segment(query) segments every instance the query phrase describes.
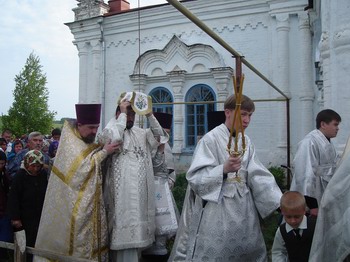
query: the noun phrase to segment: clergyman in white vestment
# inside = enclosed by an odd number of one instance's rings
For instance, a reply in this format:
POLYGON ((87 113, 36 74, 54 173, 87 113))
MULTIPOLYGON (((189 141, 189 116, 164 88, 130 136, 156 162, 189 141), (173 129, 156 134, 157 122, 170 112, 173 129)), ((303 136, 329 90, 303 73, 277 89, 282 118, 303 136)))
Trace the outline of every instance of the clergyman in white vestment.
MULTIPOLYGON (((260 226, 258 212, 263 219, 279 207, 279 202, 282 194, 273 176, 262 164, 258 159, 254 146, 247 135, 245 138, 246 149, 244 155, 240 157, 228 154, 227 148, 236 105, 235 96, 230 96, 226 101, 224 106, 226 119, 225 123, 218 126, 203 136, 199 141, 194 153, 192 162, 186 177, 189 183, 180 220, 179 228, 169 261, 220 261, 224 262, 235 261, 267 261, 266 248, 260 226)), ((255 108, 253 101, 244 95, 241 105, 241 114, 244 129, 248 127, 250 120, 255 108)), ((242 140, 239 138, 239 148, 242 148, 242 140)))

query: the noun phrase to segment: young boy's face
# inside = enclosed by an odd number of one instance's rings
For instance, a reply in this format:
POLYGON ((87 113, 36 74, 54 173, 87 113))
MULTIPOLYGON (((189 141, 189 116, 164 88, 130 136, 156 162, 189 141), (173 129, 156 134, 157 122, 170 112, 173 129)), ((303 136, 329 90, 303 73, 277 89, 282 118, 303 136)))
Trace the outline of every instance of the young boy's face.
POLYGON ((6 152, 7 146, 7 144, 6 143, 2 143, 0 146, 3 150, 5 152, 6 152))
MULTIPOLYGON (((253 111, 249 111, 242 109, 241 110, 242 126, 244 130, 249 126, 251 119, 252 116, 254 112, 253 111)), ((236 111, 227 109, 225 111, 226 117, 228 113, 229 115, 229 121, 228 126, 231 127, 234 119, 234 112, 236 111)))
POLYGON ((292 209, 284 208, 281 210, 285 220, 289 225, 295 229, 296 228, 298 228, 302 221, 305 214, 305 208, 303 207, 299 207, 301 208, 292 209))

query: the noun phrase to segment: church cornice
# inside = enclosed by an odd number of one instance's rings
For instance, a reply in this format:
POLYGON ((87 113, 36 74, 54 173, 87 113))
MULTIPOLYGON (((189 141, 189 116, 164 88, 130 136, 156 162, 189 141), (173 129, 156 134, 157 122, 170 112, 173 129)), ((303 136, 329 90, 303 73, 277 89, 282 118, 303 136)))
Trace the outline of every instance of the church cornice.
MULTIPOLYGON (((65 24, 71 29, 72 33, 76 39, 87 39, 91 37, 95 37, 98 33, 93 31, 101 25, 96 24, 96 19, 102 19, 101 24, 103 28, 106 43, 106 47, 117 47, 121 45, 125 46, 130 44, 134 45, 138 43, 138 32, 140 27, 141 32, 141 43, 149 43, 162 41, 171 39, 172 34, 164 34, 158 35, 157 32, 162 31, 162 27, 173 27, 177 25, 186 25, 186 29, 176 32, 172 32, 178 35, 183 35, 189 38, 193 36, 200 36, 206 34, 192 23, 188 24, 188 19, 178 12, 175 12, 173 7, 169 5, 161 5, 160 7, 141 10, 140 15, 141 23, 139 28, 138 19, 138 12, 132 11, 109 16, 103 16, 85 19, 78 21, 65 24), (115 35, 125 34, 118 40, 115 39, 115 35), (142 31, 147 32, 146 36, 142 35, 142 31), (108 39, 109 36, 114 36, 113 40, 108 39)), ((268 28, 270 22, 264 14, 270 8, 266 1, 257 0, 253 1, 218 1, 214 3, 207 1, 192 1, 182 3, 189 8, 201 19, 218 34, 240 30, 243 31, 249 28, 254 29, 261 27, 268 28), (228 26, 226 22, 228 18, 231 22, 228 26), (217 19, 219 13, 220 19, 217 19)))
POLYGON ((308 5, 308 0, 268 0, 267 3, 269 4, 270 12, 269 12, 272 17, 275 17, 276 15, 283 14, 291 15, 295 14, 299 14, 300 12, 304 12, 305 7, 309 6, 308 5))
MULTIPOLYGON (((126 33, 131 37, 127 38, 122 38, 117 41, 111 40, 106 39, 106 47, 109 48, 121 46, 126 46, 129 44, 133 45, 138 44, 138 34, 137 30, 133 31, 129 30, 124 30, 118 34, 126 33)), ((221 34, 225 32, 233 32, 237 30, 243 31, 249 28, 253 29, 262 28, 267 28, 266 24, 262 22, 257 22, 253 23, 250 23, 238 25, 217 27, 213 28, 213 31, 216 33, 221 34)), ((163 34, 157 35, 155 31, 153 35, 148 35, 142 38, 142 30, 141 32, 141 44, 151 43, 156 42, 164 42, 162 41, 170 40, 173 35, 173 31, 168 34, 163 34)), ((184 31, 180 31, 176 33, 176 35, 183 36, 189 39, 195 36, 200 36, 206 33, 199 29, 194 29, 192 30, 184 31)), ((105 36, 115 35, 109 32, 105 32, 105 36)))
POLYGON ((75 41, 88 41, 92 39, 100 38, 101 36, 101 24, 103 23, 103 19, 100 15, 100 17, 96 17, 83 20, 69 23, 65 23, 65 25, 69 27, 71 31, 72 34, 74 35, 75 41))

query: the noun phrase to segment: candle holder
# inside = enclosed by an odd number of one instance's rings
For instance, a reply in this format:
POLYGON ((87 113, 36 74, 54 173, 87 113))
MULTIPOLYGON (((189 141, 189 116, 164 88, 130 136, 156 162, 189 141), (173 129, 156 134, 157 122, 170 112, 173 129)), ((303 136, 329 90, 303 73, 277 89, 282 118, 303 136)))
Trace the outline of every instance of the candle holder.
POLYGON ((234 116, 232 124, 230 131, 229 142, 228 140, 227 149, 228 153, 232 156, 239 157, 237 156, 243 157, 244 154, 246 150, 245 138, 244 134, 244 130, 242 122, 241 110, 242 94, 244 78, 244 74, 243 76, 239 78, 240 82, 239 88, 238 89, 237 82, 237 77, 233 76, 233 83, 235 95, 235 103, 234 116), (238 136, 241 132, 242 147, 240 150, 238 147, 238 136), (231 144, 234 132, 235 132, 234 148, 232 150, 231 145, 231 144))

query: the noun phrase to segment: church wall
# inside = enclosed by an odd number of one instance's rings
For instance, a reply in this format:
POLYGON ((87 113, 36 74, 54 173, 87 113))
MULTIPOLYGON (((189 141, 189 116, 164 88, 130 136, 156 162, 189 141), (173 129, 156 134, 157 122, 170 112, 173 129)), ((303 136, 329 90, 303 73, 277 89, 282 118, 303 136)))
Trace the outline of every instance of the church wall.
MULTIPOLYGON (((184 83, 179 94, 185 98, 187 91, 194 85, 200 83, 209 85, 215 92, 218 98, 219 92, 217 84, 210 75, 210 66, 235 68, 234 60, 227 51, 171 6, 165 5, 160 7, 141 10, 141 22, 139 31, 137 10, 110 16, 92 18, 68 24, 74 35, 80 58, 80 101, 98 101, 104 103, 103 127, 114 114, 118 96, 123 91, 140 90, 147 93, 160 86, 169 89, 174 96, 175 91, 167 74, 177 66, 186 71, 184 83), (139 73, 134 71, 139 56, 155 50, 163 50, 169 43, 174 35, 191 49, 196 43, 212 47, 219 55, 218 61, 211 61, 201 55, 187 62, 176 52, 168 55, 165 62, 160 59, 151 66, 141 65, 140 73, 149 76, 148 83, 144 84, 144 79, 132 81, 130 76, 139 73), (189 77, 198 62, 205 66, 202 78, 189 77), (95 53, 84 49, 85 44, 93 42, 95 53), (86 59, 84 52, 89 52, 86 59), (100 73, 96 77, 96 69, 100 73), (140 32, 140 47, 138 38, 140 32), (152 68, 159 68, 152 72, 152 68)), ((297 144, 307 132, 314 128, 314 119, 318 111, 322 106, 318 100, 318 90, 314 82, 314 67, 311 53, 305 47, 310 31, 304 27, 307 16, 303 9, 308 1, 286 1, 282 4, 278 1, 227 1, 223 0, 211 1, 198 0, 183 3, 187 7, 229 44, 284 92, 292 98, 290 103, 291 117, 291 137, 292 155, 297 144), (305 59, 305 52, 311 56, 305 59)), ((286 131, 285 102, 256 102, 256 110, 247 133, 255 143, 259 157, 266 166, 286 164, 286 131)), ((282 96, 247 68, 243 66, 245 76, 244 93, 254 99, 269 99, 280 98, 282 96)), ((349 100, 345 96, 343 106, 339 107, 333 94, 325 89, 325 106, 331 105, 340 108, 345 115, 344 109, 349 100)), ((180 168, 185 170, 191 160, 191 152, 184 150, 178 159, 180 168)), ((185 136, 185 125, 180 125, 178 130, 182 132, 181 136, 185 136)), ((333 76, 337 71, 328 75, 330 84, 335 81, 333 76)), ((345 80, 341 79, 342 90, 347 93, 345 80)), ((233 93, 232 84, 227 87, 229 94, 233 93)), ((185 106, 180 106, 180 112, 185 113, 185 106)), ((348 67, 343 67, 342 74, 348 67)), ((344 136, 339 143, 344 143, 344 136)), ((185 147, 183 142, 179 147, 185 147)))

